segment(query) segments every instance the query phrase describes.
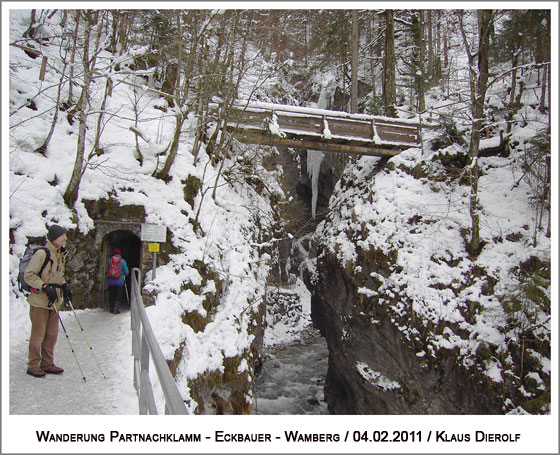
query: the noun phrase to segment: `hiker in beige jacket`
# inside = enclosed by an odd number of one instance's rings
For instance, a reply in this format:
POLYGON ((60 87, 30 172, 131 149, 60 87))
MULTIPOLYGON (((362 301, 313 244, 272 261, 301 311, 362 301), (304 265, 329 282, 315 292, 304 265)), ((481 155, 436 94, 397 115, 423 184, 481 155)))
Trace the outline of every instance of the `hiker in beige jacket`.
POLYGON ((67 252, 66 248, 67 238, 65 229, 57 225, 52 225, 48 230, 46 246, 51 254, 48 262, 41 273, 40 272, 47 254, 43 249, 35 252, 28 265, 24 275, 24 279, 30 287, 34 288, 28 297, 28 302, 30 306, 31 332, 29 343, 29 352, 27 373, 35 377, 44 377, 47 373, 56 374, 61 374, 64 370, 54 364, 54 351, 58 334, 58 311, 64 300, 71 300, 72 294, 64 277, 67 252))

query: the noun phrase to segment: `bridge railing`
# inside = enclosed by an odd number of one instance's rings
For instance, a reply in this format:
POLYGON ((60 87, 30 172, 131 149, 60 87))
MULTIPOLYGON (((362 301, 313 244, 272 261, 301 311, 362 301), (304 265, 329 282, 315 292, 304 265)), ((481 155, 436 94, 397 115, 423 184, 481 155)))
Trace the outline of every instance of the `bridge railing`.
POLYGON ((150 357, 155 368, 165 399, 165 414, 188 414, 187 410, 154 334, 145 310, 141 294, 141 276, 139 268, 132 268, 131 273, 131 314, 132 348, 134 359, 134 383, 138 396, 140 414, 158 414, 149 373, 150 357))
MULTIPOLYGON (((298 148, 381 156, 393 156, 408 148, 422 146, 422 123, 415 119, 405 119, 344 112, 258 102, 254 102, 244 105, 234 105, 230 107, 226 122, 227 127, 241 142, 274 145, 280 145, 298 148)), ((213 104, 210 108, 217 112, 221 106, 213 104)))

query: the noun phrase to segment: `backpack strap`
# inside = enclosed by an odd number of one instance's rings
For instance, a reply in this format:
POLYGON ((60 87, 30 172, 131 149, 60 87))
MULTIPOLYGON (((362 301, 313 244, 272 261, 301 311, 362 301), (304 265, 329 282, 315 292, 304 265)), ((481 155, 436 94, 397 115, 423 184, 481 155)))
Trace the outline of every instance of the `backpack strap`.
POLYGON ((38 276, 40 277, 46 266, 49 261, 50 259, 51 261, 50 254, 50 250, 46 247, 42 247, 41 249, 45 251, 46 255, 45 259, 42 266, 39 271, 38 276))

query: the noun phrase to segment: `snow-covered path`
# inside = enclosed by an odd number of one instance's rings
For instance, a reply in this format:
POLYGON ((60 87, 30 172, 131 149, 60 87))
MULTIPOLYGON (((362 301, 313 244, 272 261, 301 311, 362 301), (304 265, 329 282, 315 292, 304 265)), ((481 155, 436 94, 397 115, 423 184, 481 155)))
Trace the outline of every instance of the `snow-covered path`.
POLYGON ((92 354, 71 311, 61 312, 61 317, 75 352, 86 378, 84 382, 61 326, 55 352, 55 363, 65 369, 63 375, 48 375, 44 378, 36 378, 26 374, 28 344, 27 340, 10 347, 10 387, 9 404, 10 414, 17 415, 131 415, 138 414, 137 396, 133 384, 133 359, 131 352, 130 314, 128 308, 117 315, 98 309, 91 310, 77 310, 76 314, 83 328, 88 341, 105 375, 105 380, 92 354))

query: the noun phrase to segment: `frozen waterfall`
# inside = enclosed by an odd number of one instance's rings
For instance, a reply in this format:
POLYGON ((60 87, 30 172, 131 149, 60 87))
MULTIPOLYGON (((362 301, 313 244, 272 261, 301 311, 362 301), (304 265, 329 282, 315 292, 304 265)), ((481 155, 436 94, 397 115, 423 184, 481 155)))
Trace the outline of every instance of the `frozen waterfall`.
MULTIPOLYGON (((311 179, 312 189, 312 218, 315 219, 316 215, 316 208, 318 196, 318 186, 321 164, 324 158, 325 152, 313 150, 307 150, 307 168, 308 174, 311 179)), ((323 84, 317 105, 318 109, 327 109, 328 105, 328 101, 326 91, 326 84, 323 84)), ((323 123, 324 136, 329 137, 331 135, 327 120, 324 118, 323 123)))

